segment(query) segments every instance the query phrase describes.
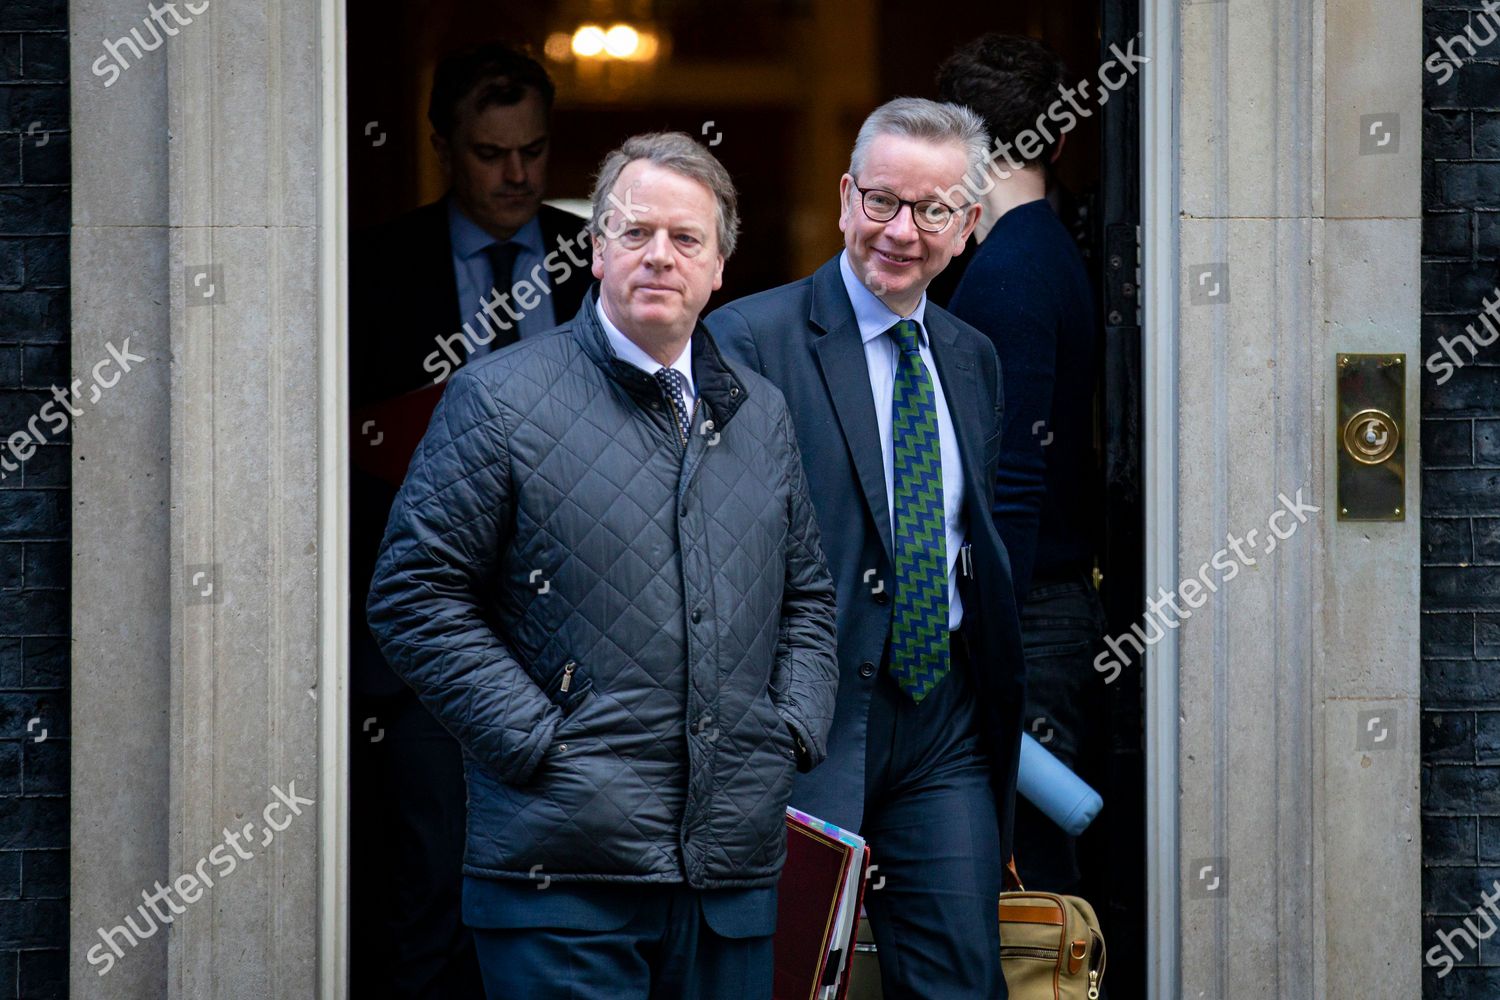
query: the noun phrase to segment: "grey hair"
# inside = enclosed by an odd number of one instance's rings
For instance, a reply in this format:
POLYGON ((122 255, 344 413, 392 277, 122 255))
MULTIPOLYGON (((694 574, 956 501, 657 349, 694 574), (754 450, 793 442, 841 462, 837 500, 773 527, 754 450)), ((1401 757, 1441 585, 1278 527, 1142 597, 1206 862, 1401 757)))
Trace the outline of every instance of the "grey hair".
POLYGON ((727 260, 733 254, 739 230, 736 189, 728 172, 708 149, 689 135, 681 132, 658 132, 632 136, 606 156, 600 167, 591 196, 592 212, 588 228, 595 238, 603 237, 605 216, 622 208, 628 210, 630 204, 610 197, 626 165, 638 160, 645 160, 699 182, 712 191, 716 204, 717 241, 720 254, 727 260))
POLYGON ((865 120, 859 131, 851 154, 849 173, 857 177, 862 171, 869 148, 879 135, 895 135, 937 143, 945 142, 959 144, 965 148, 967 164, 965 175, 977 174, 988 161, 989 137, 982 118, 967 107, 952 103, 941 103, 927 99, 904 97, 892 100, 875 109, 865 120))

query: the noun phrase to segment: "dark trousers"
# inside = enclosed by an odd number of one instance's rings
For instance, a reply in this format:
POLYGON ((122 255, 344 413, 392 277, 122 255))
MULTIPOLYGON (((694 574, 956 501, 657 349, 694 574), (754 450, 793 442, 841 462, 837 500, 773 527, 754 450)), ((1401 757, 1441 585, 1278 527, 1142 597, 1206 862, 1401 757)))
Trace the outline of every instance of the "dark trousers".
MULTIPOLYGON (((1021 614, 1028 684, 1024 726, 1045 748, 1086 780, 1089 740, 1107 732, 1103 683, 1092 662, 1103 634, 1103 614, 1097 591, 1082 574, 1072 579, 1040 582, 1032 587, 1021 614)), ((1083 894, 1076 838, 1070 836, 1028 802, 1018 797, 1014 837, 1017 868, 1027 889, 1064 894, 1083 894)))
POLYGON ((469 879, 464 910, 470 920, 488 998, 498 1000, 770 1000, 772 993, 775 890, 697 890, 681 885, 553 883, 542 889, 532 883, 490 883, 469 879), (708 905, 732 900, 732 906, 708 905))
POLYGON ((351 997, 391 1000, 479 1000, 483 993, 473 942, 460 914, 466 802, 460 747, 407 690, 388 697, 357 698, 353 705, 351 764, 351 997))
POLYGON ((993 1000, 1007 995, 999 963, 998 895, 1002 886, 998 823, 988 764, 978 740, 975 703, 965 645, 957 632, 953 637, 953 669, 919 705, 899 689, 885 668, 876 680, 867 725, 866 800, 862 833, 871 848, 872 871, 864 902, 878 951, 884 1000, 963 998, 967 1000, 993 1000))

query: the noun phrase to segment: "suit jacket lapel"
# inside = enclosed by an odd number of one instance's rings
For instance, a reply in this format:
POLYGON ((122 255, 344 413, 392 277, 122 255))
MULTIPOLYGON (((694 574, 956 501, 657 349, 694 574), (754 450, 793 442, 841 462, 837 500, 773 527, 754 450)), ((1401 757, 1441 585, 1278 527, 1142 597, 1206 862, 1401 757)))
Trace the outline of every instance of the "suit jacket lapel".
POLYGON ((991 486, 986 485, 983 467, 983 442, 977 436, 990 419, 979 379, 978 358, 973 350, 961 344, 946 317, 934 312, 929 301, 927 326, 932 352, 957 440, 964 472, 966 506, 973 504, 970 515, 989 514, 991 486))
POLYGON ((425 298, 427 304, 421 307, 425 315, 446 320, 439 331, 444 334, 458 331, 464 321, 473 322, 473 317, 464 315, 463 305, 459 302, 457 284, 452 257, 453 253, 447 214, 447 199, 443 199, 422 208, 420 241, 426 252, 413 252, 412 261, 420 262, 420 270, 413 276, 418 293, 425 298))
POLYGON ((889 559, 894 557, 884 465, 884 457, 862 338, 835 258, 815 273, 810 322, 824 332, 812 345, 848 447, 867 506, 889 559))
MULTIPOLYGON (((587 267, 578 268, 569 257, 563 256, 569 267, 564 279, 548 271, 547 279, 552 287, 554 320, 559 325, 572 319, 580 309, 584 295, 593 279, 587 267)), ((543 204, 538 215, 544 238, 544 256, 559 250, 559 241, 574 242, 573 253, 587 260, 589 249, 586 243, 581 247, 576 244, 578 235, 586 225, 585 220, 543 204)))

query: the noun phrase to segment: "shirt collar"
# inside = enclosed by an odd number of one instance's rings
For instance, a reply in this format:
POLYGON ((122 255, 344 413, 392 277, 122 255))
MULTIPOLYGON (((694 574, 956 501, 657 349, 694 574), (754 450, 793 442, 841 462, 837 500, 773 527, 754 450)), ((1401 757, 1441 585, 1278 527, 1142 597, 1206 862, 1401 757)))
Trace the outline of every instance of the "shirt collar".
POLYGON ((903 319, 910 319, 918 323, 921 343, 925 346, 928 338, 924 320, 927 301, 925 291, 910 316, 902 317, 894 312, 857 278, 848 259, 848 250, 841 252, 839 260, 841 274, 860 330, 862 341, 866 343, 886 333, 890 328, 903 319))
MULTIPOLYGON (((654 376, 663 366, 617 328, 606 315, 601 301, 595 301, 596 313, 612 349, 618 358, 654 376)), ((691 364, 692 344, 690 339, 682 353, 670 367, 684 377, 690 398, 696 397, 691 364)))
POLYGON ((538 255, 542 255, 543 241, 539 217, 534 216, 507 241, 498 241, 465 214, 459 207, 456 199, 450 196, 447 200, 447 212, 452 245, 459 258, 466 259, 482 252, 489 246, 498 242, 512 242, 538 255))

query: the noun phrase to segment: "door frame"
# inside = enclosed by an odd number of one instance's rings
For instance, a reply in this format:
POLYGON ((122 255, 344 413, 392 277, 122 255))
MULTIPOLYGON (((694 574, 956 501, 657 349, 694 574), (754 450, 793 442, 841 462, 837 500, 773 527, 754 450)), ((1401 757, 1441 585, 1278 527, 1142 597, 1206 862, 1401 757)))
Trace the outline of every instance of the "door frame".
MULTIPOLYGON (((1141 111, 1141 175, 1143 483, 1145 523, 1145 594, 1176 590, 1178 583, 1177 535, 1178 407, 1178 129, 1179 29, 1177 0, 1142 0, 1143 50, 1152 60, 1143 67, 1141 111)), ((1147 996, 1154 1000, 1173 1000, 1180 995, 1180 911, 1178 703, 1179 695, 1177 635, 1176 631, 1147 650, 1145 660, 1144 738, 1147 800, 1147 996)))
MULTIPOLYGON (((322 798, 319 810, 319 987, 322 1000, 347 1000, 349 975, 349 651, 348 394, 343 371, 348 339, 347 82, 345 0, 319 0, 322 50, 320 87, 321 142, 319 287, 321 304, 319 441, 327 460, 320 462, 319 503, 322 543, 319 554, 320 660, 329 677, 320 700, 319 731, 322 798)), ((1152 58, 1142 69, 1141 133, 1142 379, 1146 594, 1177 586, 1177 261, 1178 253, 1177 144, 1178 14, 1175 0, 1141 0, 1142 50, 1152 58)), ((1179 991, 1178 703, 1176 637, 1150 647, 1145 658, 1144 736, 1147 800, 1147 996, 1154 1000, 1175 1000, 1179 991)))
POLYGON ((348 505, 350 490, 348 435, 350 412, 346 375, 348 331, 348 120, 345 0, 318 0, 320 31, 320 147, 318 273, 320 311, 319 360, 319 446, 325 458, 319 464, 319 590, 320 670, 328 682, 320 685, 318 740, 320 780, 317 946, 319 995, 322 1000, 347 1000, 349 985, 349 791, 350 773, 348 696, 350 688, 349 625, 350 532, 348 505))

